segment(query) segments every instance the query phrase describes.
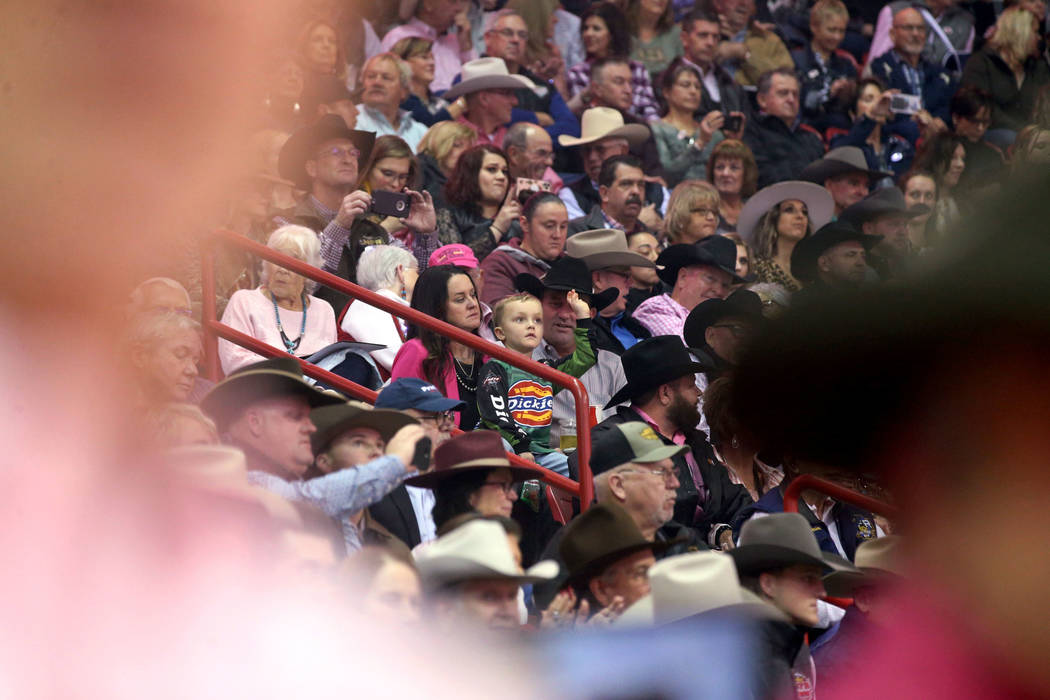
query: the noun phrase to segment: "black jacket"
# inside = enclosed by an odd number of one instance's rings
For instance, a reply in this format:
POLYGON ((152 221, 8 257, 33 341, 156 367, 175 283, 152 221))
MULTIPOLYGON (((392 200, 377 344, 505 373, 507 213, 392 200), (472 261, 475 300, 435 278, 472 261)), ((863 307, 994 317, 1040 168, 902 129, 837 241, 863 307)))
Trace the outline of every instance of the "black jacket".
POLYGON ((964 85, 973 85, 991 94, 992 98, 991 128, 1018 131, 1029 123, 1035 100, 1042 87, 1050 83, 1050 69, 1042 56, 1030 57, 1025 63, 1025 80, 1019 89, 1011 70, 997 52, 987 45, 968 59, 961 80, 964 85))
POLYGON ((824 156, 824 147, 821 137, 809 126, 802 124, 789 128, 780 118, 764 113, 754 115, 747 123, 743 140, 754 154, 758 168, 758 185, 760 189, 780 181, 797 179, 802 170, 811 163, 824 156))
POLYGON ((801 690, 807 685, 812 688, 815 681, 809 648, 805 635, 807 630, 796 626, 787 621, 773 620, 765 620, 759 625, 758 640, 758 657, 761 663, 760 670, 755 680, 754 697, 761 698, 789 698, 806 696, 801 690))
MULTIPOLYGON (((692 430, 686 440, 699 469, 707 495, 701 506, 703 514, 694 522, 698 500, 698 491, 690 478, 685 453, 673 459, 680 476, 680 482, 673 518, 674 522, 696 530, 701 539, 706 542, 713 525, 719 524, 732 524, 745 508, 753 503, 748 491, 741 485, 730 482, 727 469, 716 461, 704 431, 692 430)), ((618 406, 616 414, 599 423, 592 431, 592 441, 596 440, 601 433, 619 424, 632 421, 645 421, 631 406, 618 406)), ((661 434, 664 444, 673 444, 671 440, 661 434)), ((570 459, 570 471, 574 465, 570 459)))
MULTIPOLYGON (((601 202, 599 193, 588 177, 585 175, 567 186, 573 193, 581 210, 590 211, 601 202)), ((662 206, 664 197, 662 185, 652 182, 645 182, 645 205, 652 204, 659 210, 662 206)))
MULTIPOLYGON (((571 236, 581 232, 596 229, 608 228, 602 213, 600 205, 595 205, 585 216, 576 218, 569 221, 567 236, 571 236)), ((638 222, 639 229, 649 230, 640 222, 638 222)))
MULTIPOLYGON (((596 348, 622 355, 626 349, 611 329, 611 319, 596 315, 592 323, 591 339, 593 344, 596 348)), ((622 321, 623 326, 640 341, 652 337, 651 332, 640 323, 633 319, 629 312, 625 311, 622 321)))
POLYGON ((400 485, 377 503, 368 508, 371 517, 411 549, 421 543, 421 538, 418 523, 405 485, 400 485))

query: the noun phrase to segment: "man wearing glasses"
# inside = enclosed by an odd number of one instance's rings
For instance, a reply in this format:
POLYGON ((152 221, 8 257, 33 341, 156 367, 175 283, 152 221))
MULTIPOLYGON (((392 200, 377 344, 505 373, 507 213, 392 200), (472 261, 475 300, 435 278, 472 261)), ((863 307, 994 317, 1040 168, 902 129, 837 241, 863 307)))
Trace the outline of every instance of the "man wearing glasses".
POLYGON ((724 299, 709 299, 696 306, 686 319, 683 333, 686 343, 694 357, 711 367, 701 375, 705 378, 701 390, 719 377, 728 368, 737 364, 741 348, 757 327, 763 322, 761 298, 751 290, 739 289, 724 299))
MULTIPOLYGON (((466 405, 462 401, 445 398, 436 387, 418 378, 403 377, 393 381, 379 393, 374 406, 378 409, 387 409, 400 411, 418 420, 423 427, 425 436, 431 440, 431 456, 437 447, 448 440, 455 425, 453 412, 461 409, 466 405)), ((436 538, 436 529, 431 512, 434 504, 434 495, 432 489, 400 485, 382 500, 369 508, 372 518, 411 548, 423 542, 429 542, 436 538)))

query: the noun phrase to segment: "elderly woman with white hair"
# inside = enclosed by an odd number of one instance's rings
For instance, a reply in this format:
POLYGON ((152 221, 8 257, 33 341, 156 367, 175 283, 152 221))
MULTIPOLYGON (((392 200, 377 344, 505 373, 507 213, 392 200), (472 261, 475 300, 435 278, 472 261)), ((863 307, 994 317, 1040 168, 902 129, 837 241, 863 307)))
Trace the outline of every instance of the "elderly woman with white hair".
POLYGON ((202 354, 202 345, 199 324, 186 314, 175 312, 145 311, 136 314, 129 319, 125 334, 126 349, 139 391, 139 402, 145 406, 169 402, 194 402, 200 398, 208 383, 198 379, 198 367, 202 354))
MULTIPOLYGON (((261 285, 256 289, 236 291, 231 297, 222 318, 223 323, 285 352, 300 357, 306 357, 335 342, 337 338, 335 315, 330 303, 309 294, 317 284, 268 261, 262 264, 261 285)), ((320 267, 320 244, 317 234, 304 226, 286 225, 275 230, 268 239, 267 247, 316 267, 320 267)), ((227 341, 219 340, 219 355, 223 371, 228 374, 244 365, 263 359, 258 354, 227 341)))
MULTIPOLYGON (((401 248, 388 245, 380 245, 367 248, 359 258, 357 270, 358 284, 387 298, 408 306, 411 302, 412 294, 418 274, 418 262, 412 254, 401 248)), ((385 344, 387 348, 370 353, 377 364, 389 371, 396 355, 404 341, 406 327, 401 319, 361 301, 356 301, 348 306, 340 325, 341 329, 358 342, 385 344)))

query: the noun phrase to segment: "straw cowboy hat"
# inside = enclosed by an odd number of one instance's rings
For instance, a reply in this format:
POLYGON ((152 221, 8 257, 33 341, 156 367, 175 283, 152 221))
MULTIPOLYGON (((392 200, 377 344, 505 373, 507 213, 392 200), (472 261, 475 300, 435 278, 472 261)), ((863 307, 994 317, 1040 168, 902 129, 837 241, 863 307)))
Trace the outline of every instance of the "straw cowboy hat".
POLYGON ((806 518, 797 513, 775 513, 747 521, 742 527, 738 546, 728 553, 736 564, 739 575, 755 575, 771 569, 796 565, 813 565, 838 571, 858 572, 856 568, 842 557, 821 550, 806 518))
POLYGON ((734 611, 765 618, 784 618, 781 613, 754 594, 741 587, 732 559, 723 553, 705 551, 685 553, 658 561, 648 571, 651 593, 636 601, 617 621, 617 626, 665 625, 716 611, 734 611))
POLYGON ((799 179, 821 185, 828 179, 855 172, 860 172, 868 175, 871 180, 877 180, 887 177, 893 177, 893 173, 882 171, 876 171, 870 170, 863 152, 860 148, 853 146, 845 146, 829 150, 825 156, 809 164, 799 175, 799 179))
POLYGON ((478 91, 496 89, 535 89, 536 85, 529 79, 519 75, 509 73, 503 58, 486 57, 473 60, 462 65, 461 80, 444 93, 441 97, 447 101, 451 101, 461 96, 478 91))
POLYGON ((639 267, 656 268, 655 264, 647 258, 629 249, 625 231, 605 228, 582 231, 569 237, 566 242, 566 255, 583 260, 590 271, 619 267, 639 267))
POLYGON ((824 577, 824 585, 828 595, 838 597, 851 597, 855 589, 859 587, 900 580, 905 577, 905 568, 903 560, 903 540, 900 536, 889 535, 864 542, 857 549, 854 562, 858 572, 833 572, 824 577))
POLYGON ((523 572, 516 563, 511 552, 503 526, 492 520, 476 519, 470 521, 441 537, 417 553, 416 563, 422 580, 428 588, 435 589, 470 580, 503 580, 521 584, 548 581, 556 577, 559 570, 558 564, 550 560, 541 561, 523 572))
POLYGON ((590 273, 585 262, 575 257, 565 255, 553 262, 541 279, 530 273, 520 273, 513 278, 516 289, 530 294, 542 300, 544 289, 563 291, 575 290, 583 299, 588 299, 593 310, 600 311, 617 299, 620 290, 610 288, 594 295, 590 273))
POLYGON ((368 404, 357 401, 349 401, 341 404, 316 408, 311 413, 311 419, 317 429, 311 436, 311 443, 315 454, 319 453, 330 445, 338 436, 352 428, 359 427, 371 428, 377 431, 384 442, 389 442, 393 435, 404 426, 419 423, 416 419, 402 412, 393 410, 375 409, 368 404))
POLYGON ((751 197, 744 205, 738 219, 737 232, 748 245, 754 245, 756 233, 755 228, 764 215, 774 206, 786 200, 799 200, 806 203, 811 230, 816 230, 832 220, 834 213, 834 201, 831 194, 822 186, 811 182, 795 181, 784 181, 764 188, 751 197))
POLYGON ((499 434, 491 430, 478 429, 449 439, 440 445, 434 452, 434 465, 430 471, 405 480, 404 484, 426 488, 433 488, 444 479, 471 471, 505 468, 511 472, 512 481, 521 481, 539 478, 542 470, 535 468, 512 466, 505 451, 499 434))
POLYGON ((310 189, 311 179, 305 169, 306 161, 317 158, 317 149, 322 143, 336 139, 345 139, 351 141, 360 152, 358 159, 359 168, 368 162, 376 137, 374 132, 350 129, 340 115, 327 114, 311 125, 299 129, 290 136, 280 151, 278 159, 278 170, 281 177, 292 181, 302 189, 310 189))
POLYGON ((247 365, 230 374, 226 379, 213 387, 201 401, 200 406, 205 413, 214 419, 221 432, 253 402, 276 396, 301 396, 313 408, 344 403, 345 399, 337 395, 320 392, 304 380, 299 362, 294 357, 278 357, 247 365))
POLYGON ((640 124, 625 125, 623 117, 620 111, 607 107, 594 107, 584 111, 581 118, 581 136, 577 138, 566 134, 559 135, 558 142, 562 147, 570 147, 586 145, 610 137, 619 137, 626 138, 631 147, 636 147, 651 137, 649 128, 640 124))

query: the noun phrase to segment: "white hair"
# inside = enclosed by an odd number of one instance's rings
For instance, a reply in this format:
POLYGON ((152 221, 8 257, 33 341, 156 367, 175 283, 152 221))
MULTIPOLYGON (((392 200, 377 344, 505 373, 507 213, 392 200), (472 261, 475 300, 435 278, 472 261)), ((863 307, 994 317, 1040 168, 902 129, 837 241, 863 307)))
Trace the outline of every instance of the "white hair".
POLYGON ((397 281, 396 268, 400 265, 407 269, 419 266, 413 254, 402 248, 390 245, 376 245, 366 248, 359 257, 356 273, 357 283, 370 290, 375 291, 381 289, 394 287, 397 281))
MULTIPOLYGON (((285 225, 275 230, 270 236, 266 246, 317 268, 321 266, 319 237, 312 229, 298 225, 285 225)), ((273 264, 267 261, 262 265, 261 284, 267 285, 273 264)), ((312 280, 306 280, 305 292, 310 293, 317 287, 317 283, 312 280)))
POLYGON ((398 73, 400 83, 403 89, 407 90, 411 90, 411 68, 406 61, 402 60, 398 55, 392 52, 385 52, 376 55, 366 61, 364 68, 379 60, 385 60, 393 64, 398 73))
POLYGON ((125 332, 125 340, 130 350, 143 350, 150 351, 155 348, 166 338, 175 332, 187 330, 200 334, 201 326, 195 320, 183 314, 177 313, 138 313, 131 317, 125 332))
POLYGON ((511 8, 503 8, 503 9, 487 14, 484 21, 483 34, 486 34, 494 30, 498 22, 505 17, 512 16, 516 16, 524 20, 520 13, 516 10, 511 8))
POLYGON ((128 305, 128 313, 129 317, 134 314, 146 310, 144 307, 147 300, 148 290, 154 286, 166 286, 185 295, 188 307, 190 304, 190 297, 184 286, 175 280, 167 277, 153 277, 142 282, 133 290, 129 296, 128 305))

